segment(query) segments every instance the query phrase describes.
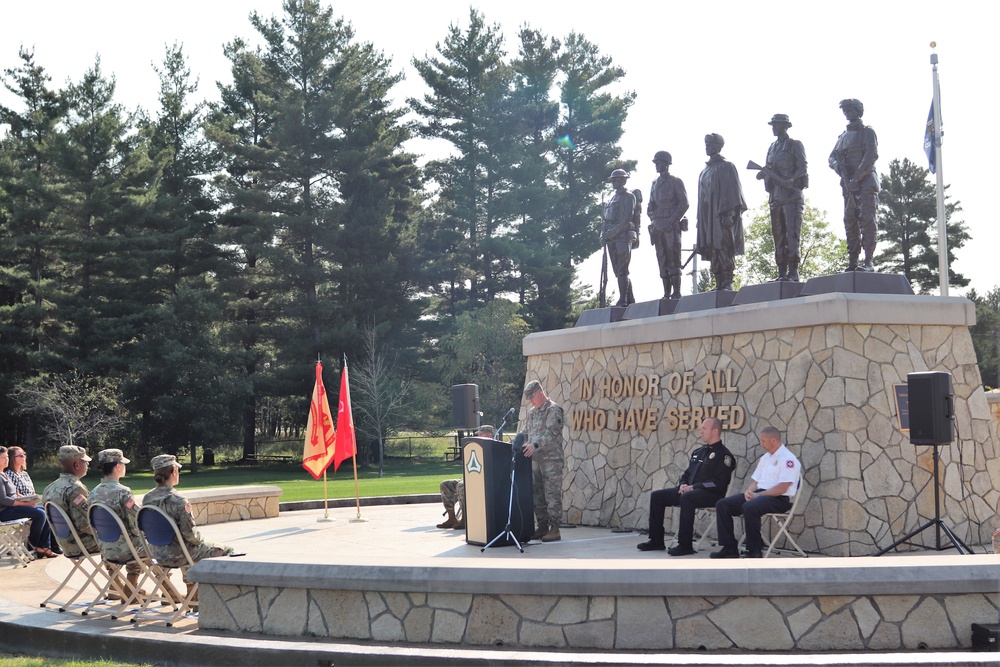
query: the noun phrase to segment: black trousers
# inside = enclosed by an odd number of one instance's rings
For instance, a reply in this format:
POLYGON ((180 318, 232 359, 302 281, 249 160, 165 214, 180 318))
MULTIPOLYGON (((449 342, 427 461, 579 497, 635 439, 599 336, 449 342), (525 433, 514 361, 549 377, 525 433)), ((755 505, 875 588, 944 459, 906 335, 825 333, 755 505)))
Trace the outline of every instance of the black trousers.
POLYGON ((742 493, 723 498, 715 504, 719 545, 735 547, 739 544, 735 538, 733 517, 743 515, 747 552, 762 551, 761 524, 761 517, 766 514, 781 513, 787 512, 791 506, 791 500, 786 496, 770 496, 760 495, 749 501, 745 500, 744 494, 742 493))
POLYGON ((693 489, 681 495, 679 486, 654 492, 650 496, 649 527, 649 538, 651 542, 658 544, 664 544, 664 523, 665 507, 680 506, 680 518, 677 534, 678 545, 691 546, 693 541, 693 525, 696 508, 713 507, 719 499, 718 493, 703 489, 693 489))

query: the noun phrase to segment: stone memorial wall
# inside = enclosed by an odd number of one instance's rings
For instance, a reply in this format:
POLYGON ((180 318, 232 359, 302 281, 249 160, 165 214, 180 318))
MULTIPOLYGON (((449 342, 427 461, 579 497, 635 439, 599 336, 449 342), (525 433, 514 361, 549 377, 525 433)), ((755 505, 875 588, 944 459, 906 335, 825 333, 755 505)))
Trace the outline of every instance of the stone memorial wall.
MULTIPOLYGON (((1000 500, 1000 457, 968 327, 974 323, 974 306, 964 298, 834 293, 528 335, 524 343, 528 379, 540 379, 549 396, 564 407, 566 418, 564 506, 569 523, 630 528, 646 528, 649 493, 677 482, 697 441, 701 419, 717 415, 725 426, 723 441, 739 460, 729 493, 744 489, 761 450, 755 433, 768 424, 777 427, 804 466, 804 502, 791 530, 804 550, 835 556, 871 555, 934 517, 933 447, 911 445, 899 422, 896 391, 911 371, 951 372, 955 397, 956 439, 952 445, 939 447, 943 520, 959 537, 971 544, 988 543, 1000 500)), ((935 531, 926 531, 915 538, 916 544, 933 545, 935 531)))

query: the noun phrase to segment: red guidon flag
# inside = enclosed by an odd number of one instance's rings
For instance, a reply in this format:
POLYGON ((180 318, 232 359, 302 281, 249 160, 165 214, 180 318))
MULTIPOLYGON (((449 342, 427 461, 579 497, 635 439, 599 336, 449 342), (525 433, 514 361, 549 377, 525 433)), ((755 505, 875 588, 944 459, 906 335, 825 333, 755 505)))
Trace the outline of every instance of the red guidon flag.
POLYGON ((342 372, 338 414, 335 451, 333 458, 335 473, 341 462, 356 455, 356 441, 355 430, 352 413, 346 357, 342 372))
POLYGON ((302 466, 317 480, 321 478, 324 472, 334 458, 337 435, 322 378, 322 365, 318 361, 315 368, 315 383, 307 423, 302 466))

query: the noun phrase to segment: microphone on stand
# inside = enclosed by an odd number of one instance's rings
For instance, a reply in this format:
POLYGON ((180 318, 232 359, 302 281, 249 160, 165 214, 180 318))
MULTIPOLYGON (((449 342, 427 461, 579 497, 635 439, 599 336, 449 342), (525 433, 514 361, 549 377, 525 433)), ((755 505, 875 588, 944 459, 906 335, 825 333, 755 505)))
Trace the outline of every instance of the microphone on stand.
POLYGON ((495 440, 502 441, 503 430, 508 420, 515 412, 515 408, 512 407, 505 415, 496 431, 495 440))
POLYGON ((526 433, 522 432, 516 435, 512 444, 512 448, 516 451, 522 451, 527 438, 526 433))

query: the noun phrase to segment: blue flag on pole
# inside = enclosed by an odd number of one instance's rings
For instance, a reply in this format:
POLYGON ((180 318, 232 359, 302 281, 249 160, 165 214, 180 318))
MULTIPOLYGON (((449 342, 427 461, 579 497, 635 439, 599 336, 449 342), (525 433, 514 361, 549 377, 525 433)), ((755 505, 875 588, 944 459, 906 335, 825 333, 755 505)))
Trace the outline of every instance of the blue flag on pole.
POLYGON ((932 174, 936 173, 935 133, 934 124, 934 105, 932 100, 925 128, 924 145, 924 150, 928 160, 929 165, 929 169, 932 174))

